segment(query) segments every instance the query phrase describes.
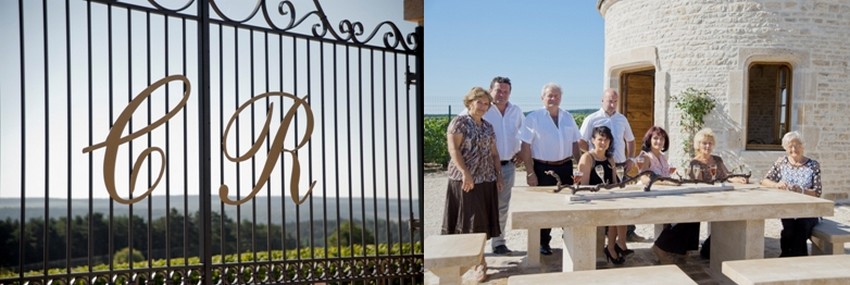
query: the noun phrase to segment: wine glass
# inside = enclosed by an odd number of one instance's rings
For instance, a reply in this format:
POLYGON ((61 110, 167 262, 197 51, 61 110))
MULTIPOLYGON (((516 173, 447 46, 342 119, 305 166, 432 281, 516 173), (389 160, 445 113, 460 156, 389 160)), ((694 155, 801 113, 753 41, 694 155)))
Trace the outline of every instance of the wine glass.
POLYGON ((644 158, 642 155, 639 155, 634 158, 637 165, 642 166, 642 163, 643 165, 645 159, 644 158))
POLYGON ((574 169, 573 174, 574 185, 578 186, 580 184, 583 173, 579 170, 575 170, 574 169))
POLYGON ((607 178, 605 175, 604 167, 601 165, 596 165, 594 168, 595 173, 598 175, 603 182, 601 183, 603 184, 607 184, 607 178))
POLYGON ((691 166, 691 174, 694 180, 703 180, 702 173, 701 165, 695 164, 691 166))
POLYGON ((673 166, 669 167, 669 171, 671 178, 674 173, 676 173, 677 169, 677 168, 678 167, 673 166))

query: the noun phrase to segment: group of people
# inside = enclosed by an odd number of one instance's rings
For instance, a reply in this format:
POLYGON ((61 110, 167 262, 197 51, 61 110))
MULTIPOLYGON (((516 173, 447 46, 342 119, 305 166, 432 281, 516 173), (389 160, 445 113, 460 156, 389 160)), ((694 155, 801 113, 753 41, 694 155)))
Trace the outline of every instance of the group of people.
MULTIPOLYGON (((449 181, 442 230, 442 234, 485 233, 491 241, 492 253, 499 255, 511 254, 503 236, 517 164, 524 163, 527 172, 526 181, 529 186, 553 186, 557 184, 556 178, 545 173, 550 170, 562 178, 573 178, 574 170, 588 175, 575 175, 581 185, 595 185, 603 183, 619 183, 618 167, 625 173, 632 169, 649 170, 662 177, 668 177, 677 170, 668 163, 665 153, 670 145, 667 132, 659 126, 651 127, 642 138, 639 151, 635 151, 635 138, 627 118, 617 111, 620 95, 612 88, 603 92, 601 109, 587 116, 579 128, 569 112, 561 108, 562 88, 554 82, 544 85, 540 94, 543 108, 524 115, 518 106, 510 103, 511 83, 510 78, 498 76, 491 81, 489 90, 473 87, 462 100, 467 109, 450 121, 447 132, 448 148, 451 159, 448 166, 449 181)), ((798 132, 788 132, 781 141, 787 154, 779 158, 761 181, 761 185, 819 197, 821 193, 820 167, 817 161, 804 156, 803 140, 798 132)), ((688 250, 696 250, 699 246, 699 223, 680 223, 666 226, 651 248, 661 263, 677 263, 688 250)), ((695 155, 688 165, 687 174, 691 179, 706 180, 725 177, 730 173, 719 156, 713 154, 716 139, 711 129, 702 129, 693 139, 695 155)), ((782 219, 783 228, 780 240, 782 256, 807 255, 806 242, 819 218, 782 219)), ((608 261, 621 265, 632 251, 627 246, 630 225, 615 225, 606 228, 608 241, 602 249, 608 261)), ((552 255, 550 229, 541 229, 539 252, 544 255, 552 255)), ((475 271, 480 282, 486 279, 486 262, 482 259, 475 271)), ((749 183, 745 178, 735 178, 730 182, 749 183)), ((710 237, 703 243, 703 250, 710 246, 710 237)))

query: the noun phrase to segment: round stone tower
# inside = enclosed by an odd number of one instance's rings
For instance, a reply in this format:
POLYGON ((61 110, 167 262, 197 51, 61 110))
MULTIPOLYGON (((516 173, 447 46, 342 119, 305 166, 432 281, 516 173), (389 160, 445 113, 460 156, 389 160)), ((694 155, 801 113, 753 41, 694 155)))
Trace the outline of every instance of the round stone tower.
POLYGON ((629 117, 638 141, 643 137, 643 130, 654 124, 665 128, 671 136, 670 163, 679 165, 687 159, 681 148, 684 137, 678 124, 680 113, 670 99, 690 87, 706 91, 716 99, 717 107, 707 116, 705 126, 712 128, 717 136, 715 153, 723 157, 728 167, 734 171, 753 171, 752 181, 758 182, 776 159, 785 154, 781 146, 781 136, 788 131, 800 131, 806 147, 805 155, 821 162, 824 199, 846 199, 850 190, 850 176, 845 174, 850 161, 850 80, 847 73, 850 56, 850 2, 843 0, 802 1, 798 0, 744 0, 710 1, 676 0, 667 1, 647 0, 597 0, 597 7, 605 22, 605 86, 619 90, 622 95, 621 111, 629 117))

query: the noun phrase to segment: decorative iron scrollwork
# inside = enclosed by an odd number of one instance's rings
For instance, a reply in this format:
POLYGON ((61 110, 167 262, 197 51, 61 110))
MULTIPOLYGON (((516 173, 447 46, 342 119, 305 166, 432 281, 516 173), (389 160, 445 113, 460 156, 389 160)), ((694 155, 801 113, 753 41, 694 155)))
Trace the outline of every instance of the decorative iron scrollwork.
MULTIPOLYGON (((221 8, 216 0, 210 0, 210 5, 217 16, 226 22, 237 24, 246 24, 253 19, 262 11, 262 17, 268 27, 277 31, 288 32, 300 26, 309 18, 314 16, 318 19, 318 23, 314 23, 311 28, 312 36, 331 39, 361 45, 367 45, 375 39, 377 35, 382 34, 382 43, 384 48, 395 49, 401 48, 406 51, 415 51, 418 46, 417 36, 415 32, 403 34, 396 24, 390 21, 379 22, 367 35, 366 28, 362 22, 344 19, 339 22, 337 29, 333 29, 330 21, 321 5, 319 0, 313 0, 316 10, 308 12, 299 17, 295 5, 289 0, 280 1, 277 6, 277 14, 288 19, 285 25, 276 24, 272 17, 273 12, 269 10, 269 6, 266 0, 258 0, 248 15, 239 19, 228 16, 221 8)), ((164 8, 154 0, 150 0, 155 7, 165 10, 174 11, 164 8)))

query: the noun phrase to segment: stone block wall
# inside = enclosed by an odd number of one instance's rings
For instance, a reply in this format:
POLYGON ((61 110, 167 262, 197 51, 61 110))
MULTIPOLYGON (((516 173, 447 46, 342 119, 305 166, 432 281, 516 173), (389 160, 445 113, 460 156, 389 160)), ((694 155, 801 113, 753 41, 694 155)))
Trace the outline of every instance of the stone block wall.
MULTIPOLYGON (((683 142, 678 124, 679 113, 668 99, 689 87, 706 90, 716 97, 719 105, 707 120, 707 126, 713 128, 718 136, 716 151, 733 168, 739 166, 752 171, 759 180, 775 160, 784 154, 782 150, 758 151, 746 149, 747 120, 750 108, 747 96, 749 65, 754 62, 783 62, 791 65, 793 77, 792 87, 791 130, 800 130, 806 145, 806 155, 821 162, 825 198, 846 199, 850 190, 850 175, 845 174, 850 163, 850 102, 850 79, 847 74, 850 57, 850 0, 740 0, 714 1, 598 0, 599 11, 605 22, 606 77, 603 87, 619 87, 619 74, 630 69, 654 67, 656 71, 655 122, 671 132, 671 144, 677 145, 683 142)), ((678 164, 686 160, 679 147, 671 147, 671 163, 678 164)))

